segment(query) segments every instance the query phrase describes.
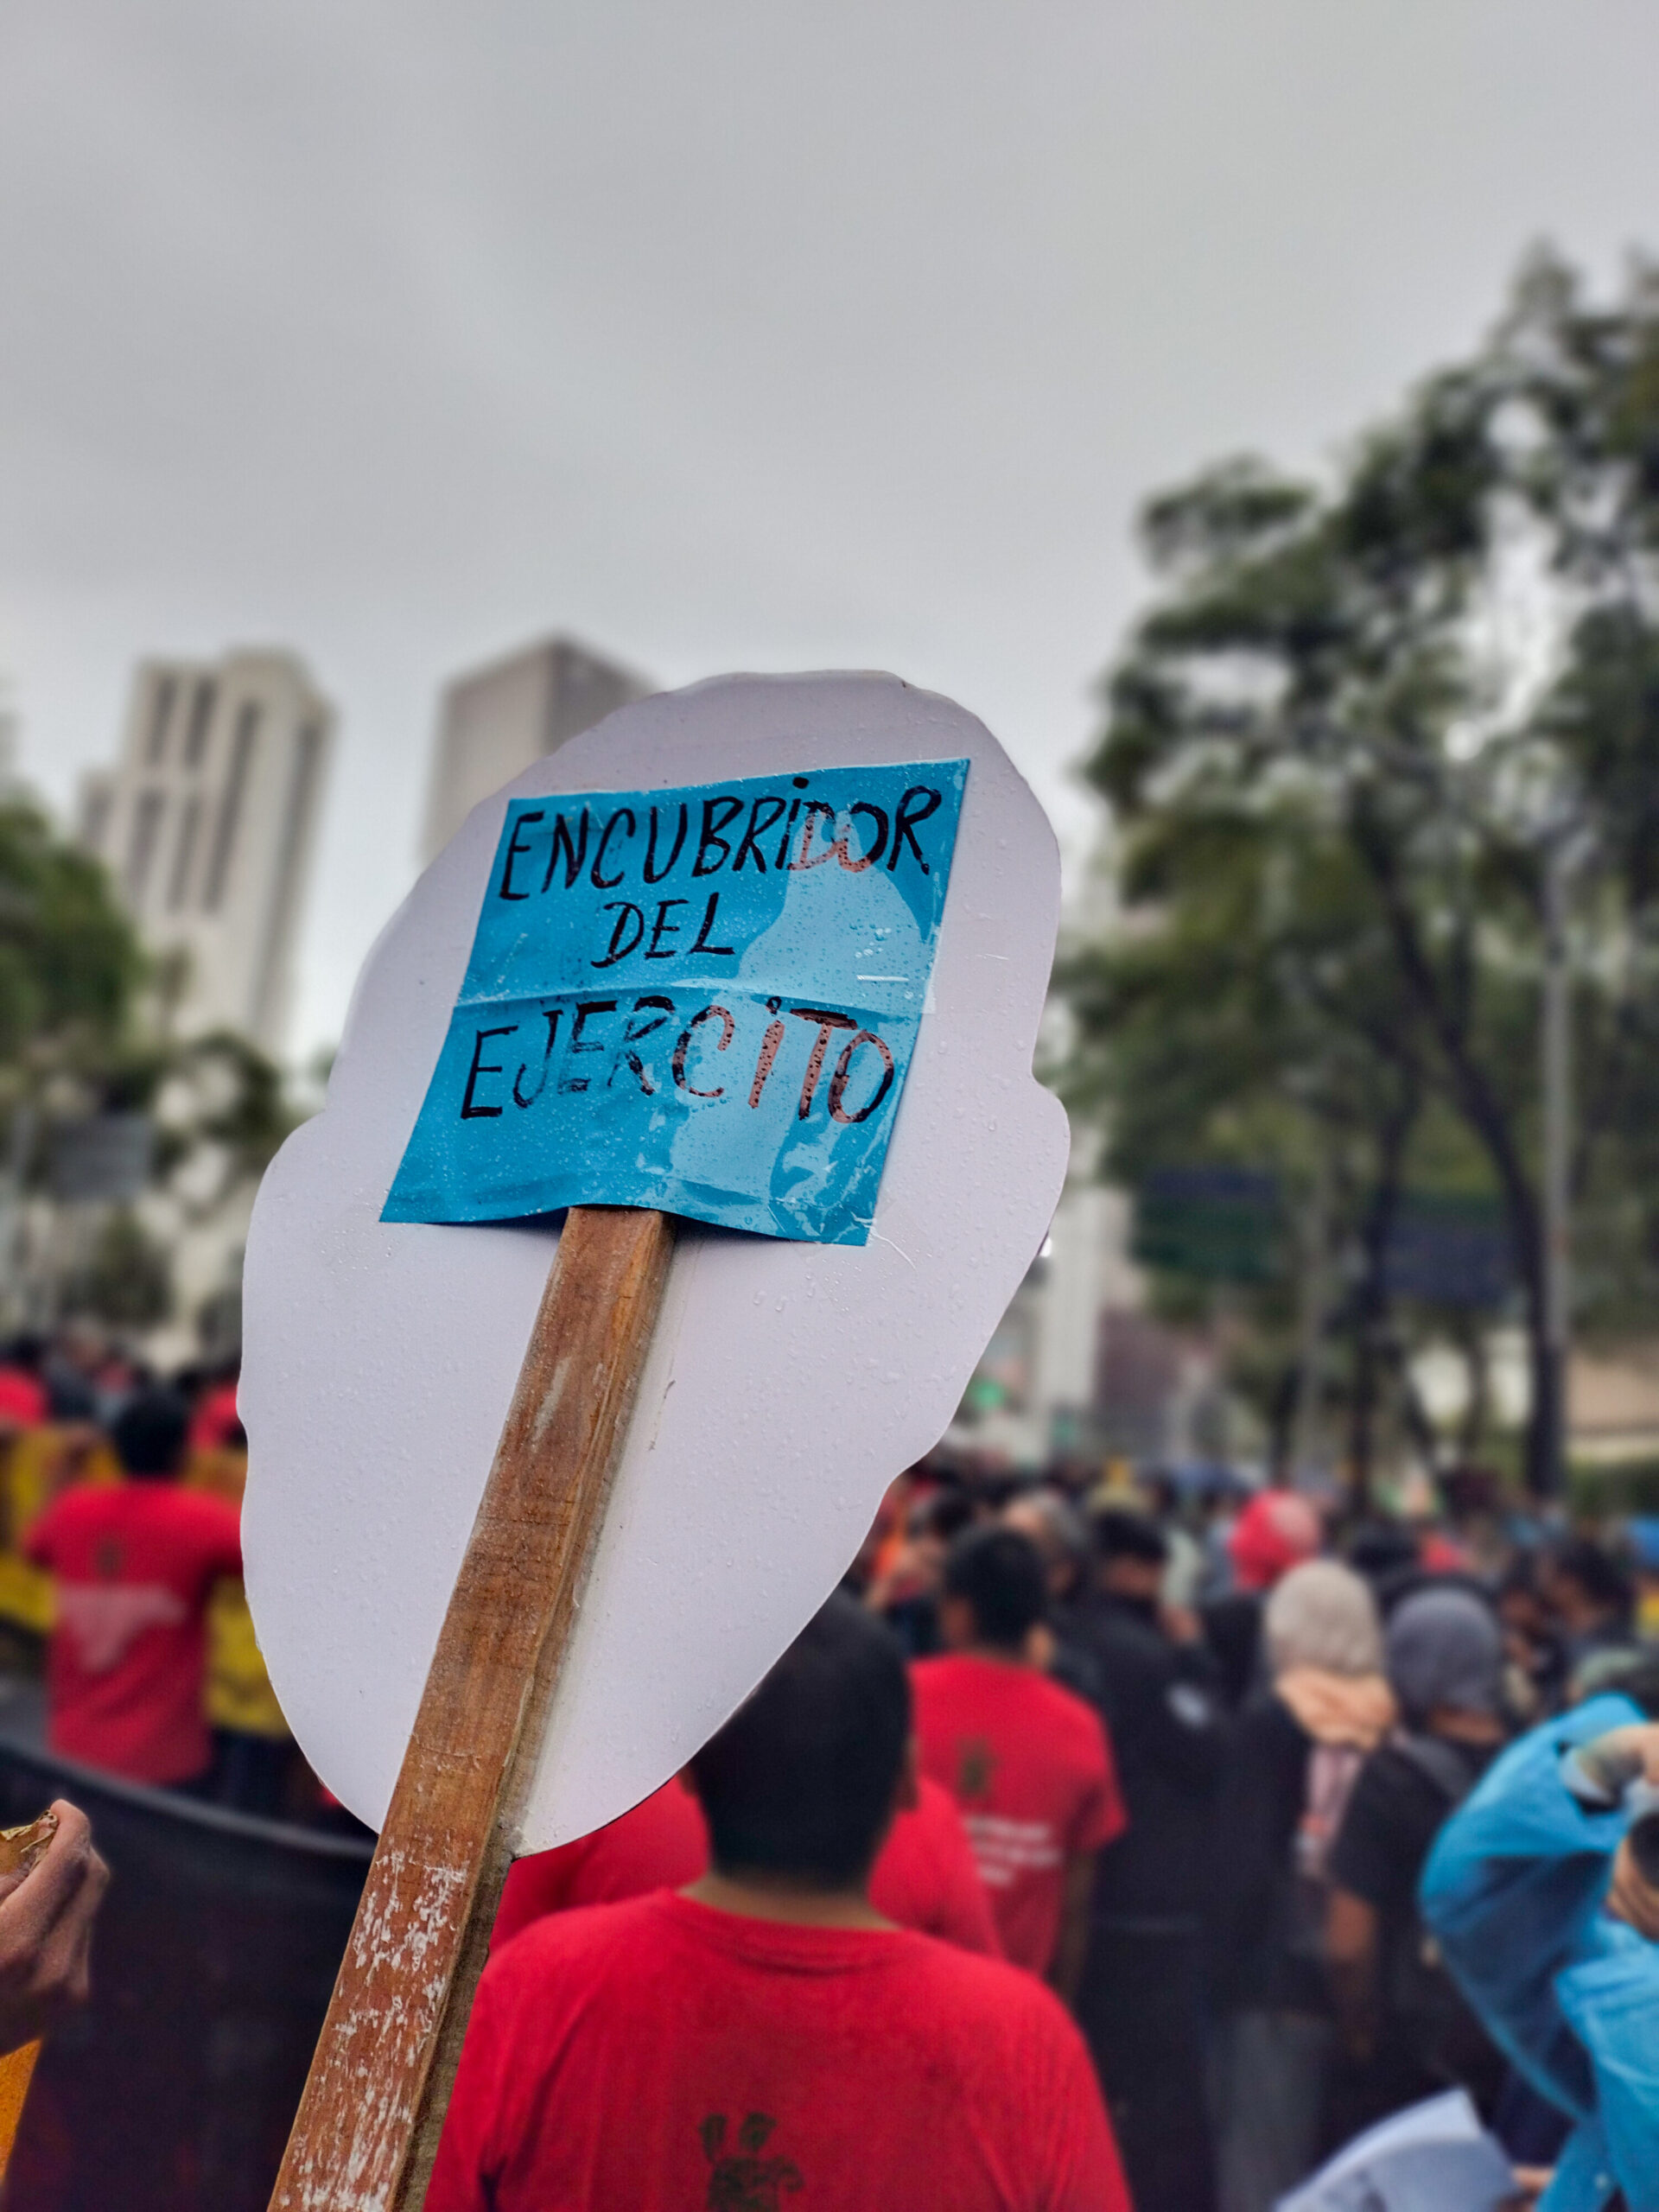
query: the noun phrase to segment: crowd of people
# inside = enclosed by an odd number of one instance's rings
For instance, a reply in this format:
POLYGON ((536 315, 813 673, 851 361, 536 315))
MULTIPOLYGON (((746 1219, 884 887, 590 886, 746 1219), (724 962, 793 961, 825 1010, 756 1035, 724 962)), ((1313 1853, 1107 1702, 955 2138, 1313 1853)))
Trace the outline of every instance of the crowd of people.
MULTIPOLYGON (((429 2201, 447 2212, 556 2202, 669 2204, 706 2173, 709 2205, 772 2206, 810 2183, 814 2202, 1139 2207, 1141 2212, 1263 2212, 1373 2120, 1456 2084, 1467 2090, 1525 2180, 1569 2158, 1588 2118, 1537 1980, 1562 1955, 1547 1945, 1522 1999, 1477 2007, 1465 1993, 1460 1931, 1430 1927, 1419 1900, 1426 1866, 1465 1805, 1485 1826, 1471 1862, 1490 1875, 1513 1815, 1510 1765, 1570 1725, 1575 1742, 1636 1731, 1658 1768, 1659 1660, 1642 1638, 1637 1576, 1615 1542, 1498 1511, 1495 1485, 1465 1478, 1447 1486, 1459 1510, 1428 1522, 1345 1518, 1290 1489, 1183 1494, 1164 1478, 1095 1491, 923 1466, 896 1486, 842 1593, 689 1771, 605 1831, 513 1868, 429 2201), (894 1707, 879 1727, 855 1675, 881 1667, 894 1707), (935 1938, 924 1977, 915 1948, 872 1942, 893 1926, 935 1938), (844 1848, 823 1843, 838 1812, 844 1848)), ((1619 2172, 1600 2135, 1604 2188, 1573 2204, 1658 2202, 1619 2172)), ((1659 2128, 1659 1966, 1655 1967, 1643 2107, 1659 2128)), ((1480 1929, 1466 1866, 1451 1890, 1480 1929)))
POLYGON ((0 1346, 0 1551, 10 1564, 34 1570, 32 1580, 10 1580, 0 1618, 12 1659, 26 1667, 43 1635, 46 1748, 101 1772, 256 1815, 346 1824, 296 1750, 264 1675, 241 1595, 240 1502, 246 1467, 245 1439, 236 1408, 236 1363, 200 1364, 161 1377, 92 1327, 77 1323, 51 1336, 21 1336, 0 1346))
MULTIPOLYGON (((1332 2150, 1385 2114, 1459 2084, 1522 2172, 1556 2172, 1550 2211, 1659 2206, 1659 1846, 1633 1856, 1645 1789, 1659 1808, 1659 1651, 1645 1642, 1640 1562, 1611 1535, 1505 1510, 1490 1478, 1452 1478, 1439 1514, 1388 1519, 1285 1488, 1062 1471, 1040 1481, 927 1462, 896 1483, 842 1588, 689 1769, 609 1827, 511 1870, 427 2202, 438 2212, 510 2212, 556 2202, 774 2212, 782 2201, 1149 2212, 1268 2212, 1332 2150)), ((46 1662, 48 1744, 65 1757, 157 1788, 224 1797, 227 1764, 204 1711, 206 1612, 214 1586, 241 1569, 235 1503, 186 1477, 198 1454, 238 1446, 232 1376, 156 1377, 73 1340, 0 1356, 0 1441, 45 1427, 99 1443, 101 1473, 61 1483, 8 1536, 54 1589, 46 1662)), ((60 1930, 43 1981, 22 1974, 22 2018, 79 1994, 101 1871, 67 1807, 32 1911, 60 1930)), ((6 1982, 8 1897, 0 1896, 0 2005, 6 1982)))

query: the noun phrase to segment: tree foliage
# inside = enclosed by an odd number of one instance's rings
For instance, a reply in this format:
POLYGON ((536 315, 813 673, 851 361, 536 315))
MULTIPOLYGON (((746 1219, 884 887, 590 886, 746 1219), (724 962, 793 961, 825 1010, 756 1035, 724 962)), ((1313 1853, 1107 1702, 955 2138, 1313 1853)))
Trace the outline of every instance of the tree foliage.
POLYGON ((43 814, 28 802, 14 798, 0 800, 0 1069, 17 1083, 24 1068, 105 1055, 124 1036, 145 964, 130 926, 117 906, 99 864, 56 836, 43 814))
MULTIPOLYGON (((245 1039, 227 1032, 180 1038, 170 1025, 168 999, 176 1000, 182 976, 168 978, 146 957, 101 865, 59 837, 37 806, 16 795, 0 800, 0 1160, 35 1192, 49 1188, 53 1124, 109 1113, 146 1113, 156 1121, 155 1176, 149 1197, 164 1199, 161 1218, 181 1224, 207 1217, 240 1182, 261 1171, 297 1118, 285 1096, 279 1071, 245 1039)), ((118 1327, 148 1328, 166 1317, 172 1301, 170 1259, 162 1237, 130 1207, 118 1208, 97 1225, 89 1252, 51 1291, 49 1306, 92 1313, 118 1327)))
MULTIPOLYGON (((1581 1104, 1575 1180, 1585 1211, 1587 1307, 1610 1319, 1659 1313, 1659 275, 1637 266, 1616 303, 1599 308, 1560 262, 1541 253, 1528 263, 1497 328, 1471 359, 1429 378, 1319 484, 1285 477, 1259 461, 1230 461, 1147 504, 1141 537, 1157 589, 1106 683, 1106 723, 1088 770, 1117 825, 1125 925, 1105 942, 1077 949, 1062 972, 1077 1027, 1072 1091, 1108 1109, 1113 1169, 1133 1179, 1161 1162, 1209 1158, 1274 1166, 1338 1263, 1357 1454, 1366 1453, 1378 1362, 1393 1337, 1384 1257, 1390 1221, 1408 1179, 1495 1192, 1507 1219, 1534 1358, 1531 1471, 1544 1474, 1555 1408, 1545 1345, 1537 1044, 1546 852, 1573 856, 1573 1020, 1581 1104)), ((1307 1239, 1287 1258, 1281 1305, 1309 1264, 1307 1239)))

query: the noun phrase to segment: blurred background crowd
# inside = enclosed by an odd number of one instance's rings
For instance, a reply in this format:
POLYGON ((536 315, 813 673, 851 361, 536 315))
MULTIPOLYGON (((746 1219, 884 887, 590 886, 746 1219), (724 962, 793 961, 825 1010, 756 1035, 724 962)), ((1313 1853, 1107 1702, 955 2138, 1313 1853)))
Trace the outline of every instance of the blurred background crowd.
POLYGON ((1364 2126, 1452 2085, 1466 2087, 1520 2165, 1551 2166, 1567 2124, 1514 2073, 1434 1956, 1417 1910, 1418 1881, 1437 1834, 1504 1746, 1529 1727, 1609 1691, 1659 1712, 1659 1525, 1643 1516, 1591 1527, 1516 1501, 1491 1469, 1458 1465, 1388 1510, 1340 1491, 1255 1485, 1225 1468, 1054 1468, 1039 1481, 938 1456, 895 1484, 851 1580, 917 1658, 944 1649, 951 1560, 988 1525, 1018 1530, 1040 1555, 1046 1599, 1025 1644, 1027 1662, 1093 1706, 1103 1722, 1128 1821, 1093 1856, 1073 1999, 1095 2053, 1137 2205, 1263 2212, 1364 2126))
POLYGON ((193 1364, 162 1377, 97 1328, 80 1323, 48 1338, 23 1334, 0 1348, 0 1447, 3 1452, 4 1548, 0 1553, 0 1737, 24 1745, 42 1745, 130 1782, 188 1789, 204 1802, 251 1815, 355 1827, 317 1784, 293 1744, 259 1655, 242 1587, 238 1522, 247 1465, 246 1440, 236 1409, 236 1363, 193 1364), (181 1494, 194 1510, 156 1529, 157 1561, 136 1562, 120 1516, 137 1483, 181 1494), (120 1688, 99 1707, 91 1679, 115 1669, 145 1630, 166 1631, 174 1640, 135 1687, 120 1688), (86 1559, 60 1560, 50 1548, 57 1502, 68 1497, 96 1516, 86 1559), (53 1629, 62 1625, 68 1662, 88 1654, 88 1681, 69 1685, 42 1672, 53 1629), (94 1595, 100 1582, 120 1592, 171 1586, 180 1576, 176 1618, 171 1605, 117 1597, 99 1617, 94 1595), (159 1729, 146 1725, 146 1711, 162 1715, 159 1729))
MULTIPOLYGON (((974 1948, 995 1949, 1055 1984, 1084 2028, 1141 2212, 1262 2212, 1363 2126, 1452 2084, 1465 2086, 1518 2164, 1548 2166, 1568 2124, 1507 2062, 1436 1959, 1418 1914, 1417 1885, 1435 1836, 1510 1740, 1607 1692, 1659 1715, 1659 1521, 1640 1513, 1594 1518, 1526 1492, 1503 1469, 1460 1460, 1362 1484, 1326 1472, 1066 1455, 1037 1470, 945 1446, 894 1482, 845 1581, 911 1662, 936 1853, 942 1829, 983 1903, 894 1873, 891 1912, 974 1948)), ((0 1554, 0 1767, 15 1797, 51 1783, 92 1804, 123 1873, 123 1821, 137 1823, 92 2024, 141 2003, 164 2028, 145 2055, 172 2089, 144 2098, 161 2202, 194 2158, 201 2109, 179 2086, 200 2081, 204 1985, 254 2034, 236 2065, 219 2061, 220 2112, 250 2107, 207 2165, 223 2202, 257 2202, 276 2154, 366 1859, 369 1837, 306 1766, 265 1678, 239 1584, 238 1514, 247 1459, 228 1362, 159 1372, 110 1330, 83 1322, 10 1340, 0 1362, 5 1544, 0 1554), (154 1938, 171 1911, 184 1938, 157 1976, 154 1938), (153 1922, 150 1942, 126 1955, 122 1909, 153 1922), (273 1980, 271 1938, 293 1954, 273 1980)), ((497 1941, 545 1912, 695 1878, 707 1846, 673 1784, 597 1840, 520 1866, 497 1941)), ((64 2031, 43 2073, 13 2186, 25 2203, 79 2203, 77 2164, 49 2128, 57 2063, 66 2136, 86 2078, 86 2023, 64 2031)), ((121 2090, 135 2052, 120 2034, 100 2122, 119 2156, 131 2152, 121 2090)))

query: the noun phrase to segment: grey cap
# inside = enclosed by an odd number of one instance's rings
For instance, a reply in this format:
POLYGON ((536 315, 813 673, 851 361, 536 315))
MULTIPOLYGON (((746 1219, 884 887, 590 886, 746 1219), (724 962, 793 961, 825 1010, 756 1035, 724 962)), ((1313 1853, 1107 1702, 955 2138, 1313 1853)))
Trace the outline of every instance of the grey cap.
POLYGON ((1491 1609, 1466 1590, 1450 1588, 1421 1590, 1402 1601, 1389 1618, 1385 1636, 1386 1666, 1389 1681, 1407 1717, 1421 1719, 1437 1707, 1495 1715, 1502 1711, 1503 1654, 1501 1631, 1491 1609))

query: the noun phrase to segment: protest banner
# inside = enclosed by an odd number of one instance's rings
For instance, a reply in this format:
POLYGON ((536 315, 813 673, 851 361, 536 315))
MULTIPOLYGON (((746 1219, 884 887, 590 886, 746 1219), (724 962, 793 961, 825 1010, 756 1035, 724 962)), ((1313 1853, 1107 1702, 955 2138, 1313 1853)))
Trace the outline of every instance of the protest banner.
POLYGON ((385 931, 361 977, 323 1112, 291 1137, 265 1179, 249 1243, 243 1408, 252 1454, 245 1525, 251 1601, 275 1688, 307 1756, 382 1839, 274 2204, 418 2204, 501 1880, 511 1856, 587 1833, 657 1789, 735 1707, 846 1571, 888 1481, 935 1443, 1048 1226, 1067 1160, 1065 1116, 1031 1071, 1058 917, 1058 856, 1042 810, 983 727, 950 702, 880 676, 727 679, 627 706, 477 810, 385 931))

